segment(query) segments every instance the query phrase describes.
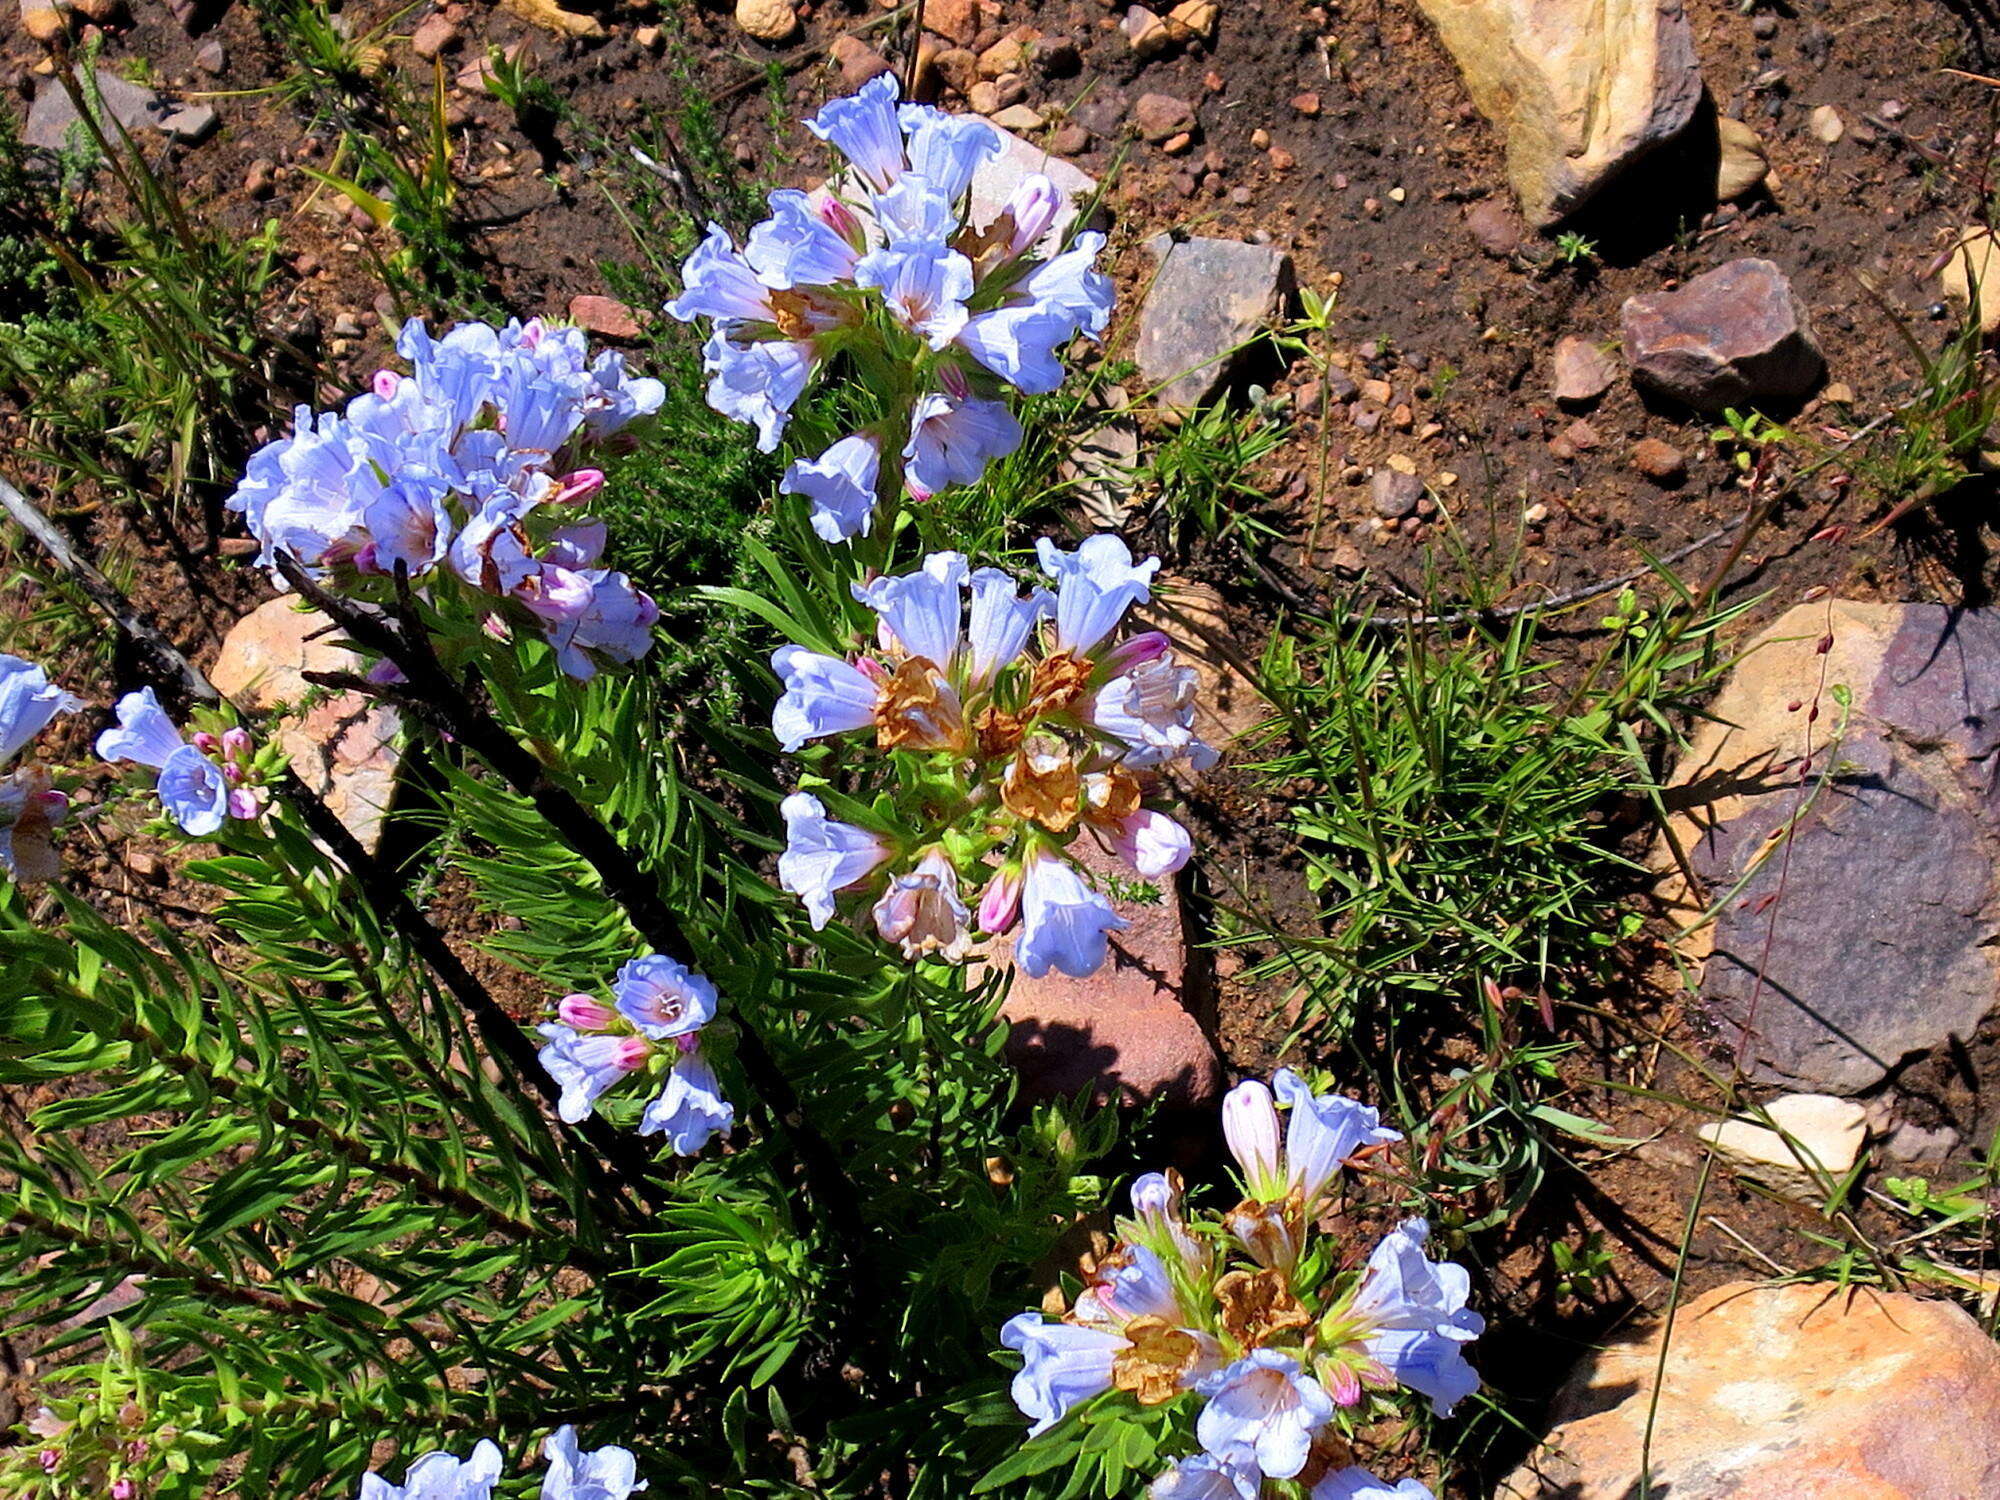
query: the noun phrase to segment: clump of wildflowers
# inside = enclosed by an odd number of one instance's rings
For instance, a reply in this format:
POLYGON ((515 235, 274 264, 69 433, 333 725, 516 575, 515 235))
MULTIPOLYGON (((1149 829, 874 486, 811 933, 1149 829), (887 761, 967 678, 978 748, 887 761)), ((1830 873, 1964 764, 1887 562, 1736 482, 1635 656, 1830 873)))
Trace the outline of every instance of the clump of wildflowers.
MULTIPOLYGON (((482 1439, 464 1460, 442 1450, 423 1455, 411 1463, 400 1486, 391 1484, 373 1471, 363 1476, 357 1500, 489 1500, 504 1468, 502 1452, 492 1441, 482 1439)), ((647 1488, 647 1482, 636 1477, 636 1460, 629 1450, 612 1444, 587 1452, 581 1452, 573 1425, 559 1427, 545 1442, 543 1451, 548 1463, 540 1492, 541 1500, 627 1500, 631 1494, 647 1488)))
POLYGON ((632 1077, 659 1082, 659 1091, 643 1110, 638 1126, 640 1135, 664 1134, 676 1155, 696 1155, 712 1137, 730 1130, 735 1114, 702 1050, 701 1031, 717 1015, 718 995, 712 983, 669 957, 655 954, 631 960, 616 975, 610 1005, 584 993, 567 995, 557 1006, 558 1019, 539 1028, 546 1041, 538 1054, 543 1067, 562 1089, 558 1110, 561 1119, 574 1124, 592 1113, 600 1096, 632 1077))
POLYGON ((127 693, 116 705, 117 726, 98 735, 95 752, 105 761, 130 761, 156 772, 155 791, 167 816, 188 835, 204 838, 217 834, 228 820, 254 821, 262 814, 265 796, 262 785, 270 766, 258 754, 247 730, 231 726, 218 734, 203 729, 185 737, 159 704, 152 688, 127 693))
POLYGON ((760 450, 776 450, 794 405, 818 372, 844 356, 879 406, 876 421, 788 468, 781 489, 809 500, 813 527, 829 543, 869 534, 879 499, 900 488, 919 501, 952 484, 968 483, 1020 444, 1024 432, 1004 397, 1008 388, 1033 395, 1057 390, 1065 373, 1057 354, 1078 336, 1100 337, 1110 317, 1113 284, 1093 266, 1105 243, 1102 233, 1079 232, 1066 248, 1050 243, 1064 197, 1046 175, 1027 175, 990 224, 972 225, 968 208, 973 174, 1003 146, 999 133, 981 118, 898 101, 897 81, 885 74, 826 106, 807 128, 847 156, 851 170, 816 198, 791 190, 770 195, 771 218, 753 227, 740 251, 716 224, 683 268, 684 291, 665 310, 685 322, 706 317, 713 328, 703 352, 711 407, 756 429, 760 450))
POLYGON ((1151 631, 1118 638, 1127 609, 1148 599, 1158 559, 1136 564, 1121 539, 1101 533, 1068 552, 1043 539, 1039 556, 1056 589, 1034 584, 1024 595, 1013 576, 996 568, 972 569, 958 552, 933 553, 915 572, 854 585, 854 595, 878 617, 874 643, 842 657, 788 645, 772 657, 784 690, 773 711, 772 729, 788 753, 822 737, 838 741, 840 771, 860 773, 885 795, 870 803, 802 789, 783 802, 788 844, 778 863, 782 887, 803 899, 815 929, 825 927, 848 897, 906 957, 963 958, 978 931, 997 936, 1019 927, 1015 956, 1029 975, 1093 973, 1106 959, 1108 933, 1126 925, 1074 858, 1076 840, 1091 837, 1148 881, 1171 875, 1187 861, 1192 844, 1183 826, 1153 806, 1160 770, 1173 764, 1204 770, 1216 756, 1194 733, 1195 673, 1175 662, 1168 637, 1151 631))
POLYGON ((268 566, 284 557, 349 592, 369 595, 371 583, 403 575, 434 597, 453 593, 470 598, 472 612, 490 630, 531 629, 548 638, 563 672, 587 680, 603 663, 630 663, 649 650, 658 607, 624 575, 599 567, 607 533, 582 510, 605 476, 583 462, 623 427, 659 408, 665 392, 659 381, 631 377, 616 351, 591 358, 581 330, 542 323, 460 324, 436 340, 413 318, 396 343, 412 373, 383 372, 339 414, 297 408, 293 433, 258 450, 228 505, 243 514, 268 566))
POLYGON ((1119 1240, 1059 1320, 1027 1312, 1006 1323, 1000 1341, 1024 1359, 1011 1393, 1037 1437, 1082 1404, 1116 1392, 1144 1406, 1189 1402, 1198 1451, 1182 1458, 1151 1487, 1155 1500, 1256 1500, 1268 1480, 1293 1482, 1314 1500, 1416 1500, 1430 1493, 1414 1480, 1391 1487, 1354 1463, 1353 1433, 1403 1392, 1419 1394, 1442 1416, 1479 1387, 1463 1350, 1485 1325, 1466 1305, 1470 1280, 1464 1269, 1426 1256, 1427 1224, 1412 1218, 1390 1232, 1357 1268, 1346 1248, 1315 1228, 1347 1166, 1401 1136, 1381 1125, 1376 1111, 1344 1096, 1314 1094, 1292 1071, 1280 1070, 1269 1087, 1255 1079, 1239 1085, 1223 1102, 1223 1124, 1245 1196, 1229 1211, 1190 1221, 1173 1174, 1147 1174, 1132 1184, 1132 1214, 1118 1223, 1119 1240))
POLYGON ((83 706, 77 698, 51 683, 43 669, 18 657, 0 653, 0 772, 0 865, 11 878, 25 883, 52 879, 59 867, 52 843, 53 831, 66 817, 69 799, 55 788, 45 768, 31 757, 21 761, 24 750, 59 715, 73 713, 83 706))

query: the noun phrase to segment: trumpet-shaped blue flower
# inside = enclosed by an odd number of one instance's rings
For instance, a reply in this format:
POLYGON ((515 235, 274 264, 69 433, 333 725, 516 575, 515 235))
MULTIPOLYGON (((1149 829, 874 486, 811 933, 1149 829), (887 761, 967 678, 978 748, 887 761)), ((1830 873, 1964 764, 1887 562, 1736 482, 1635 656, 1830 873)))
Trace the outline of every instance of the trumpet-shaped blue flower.
POLYGON ((1255 1500, 1262 1488, 1262 1475, 1254 1469, 1222 1460, 1205 1453, 1185 1457, 1153 1481, 1147 1492, 1151 1500, 1255 1500))
POLYGON ((1090 722, 1125 745, 1123 764, 1134 769, 1151 769, 1178 762, 1199 773, 1214 765, 1218 754, 1195 734, 1195 716, 1198 703, 1198 677, 1192 668, 1177 665, 1168 655, 1139 662, 1129 671, 1107 681, 1095 692, 1088 710, 1090 722))
POLYGON ((816 358, 809 343, 780 339, 741 345, 719 331, 703 347, 704 370, 710 378, 705 397, 717 412, 756 428, 759 452, 774 452, 789 420, 790 411, 812 376, 816 358))
POLYGON ((1157 881, 1183 868, 1192 854, 1192 841, 1186 829, 1171 817, 1156 810, 1141 808, 1121 819, 1115 826, 1109 841, 1114 852, 1144 878, 1157 881))
POLYGON ((357 1500, 488 1500, 503 1470, 503 1455, 491 1440, 480 1440, 465 1460, 443 1451, 426 1454, 411 1463, 400 1486, 391 1484, 373 1471, 363 1476, 357 1500))
POLYGON ((927 499, 951 484, 975 482, 992 460, 1012 453, 1022 442, 1023 429, 1005 403, 969 395, 958 396, 942 391, 925 394, 914 404, 909 438, 903 450, 906 489, 917 499, 927 499))
POLYGON ((878 496, 881 453, 881 438, 873 434, 856 434, 838 440, 816 459, 793 461, 779 485, 782 493, 804 495, 811 505, 810 521, 816 533, 828 543, 842 542, 870 532, 878 496))
POLYGON ((578 1123, 592 1113, 599 1098, 629 1075, 644 1067, 651 1051, 644 1039, 627 1034, 584 1034, 563 1023, 543 1023, 538 1029, 548 1042, 537 1052, 542 1067, 561 1089, 557 1112, 562 1121, 578 1123))
POLYGON ((1027 394, 1047 394, 1059 388, 1066 373, 1057 353, 1076 335, 1076 321, 1060 309, 1032 303, 983 312, 966 320, 957 335, 958 344, 987 369, 1027 394))
POLYGON ((1337 1094, 1315 1095, 1291 1069, 1279 1069, 1271 1080, 1278 1099, 1289 1107, 1285 1151, 1290 1187, 1299 1191, 1310 1212, 1351 1156, 1368 1147, 1402 1141, 1400 1132, 1381 1126, 1379 1112, 1355 1099, 1337 1094))
POLYGON ((905 137, 897 114, 898 85, 893 76, 884 74, 868 81, 851 97, 829 101, 806 125, 811 133, 842 151, 867 187, 878 194, 891 186, 907 167, 905 137))
POLYGON ((59 715, 73 713, 83 705, 79 699, 51 683, 41 667, 14 656, 0 653, 0 766, 10 762, 59 715))
POLYGON ((1416 1479, 1404 1479, 1392 1485, 1359 1466, 1349 1466, 1327 1474, 1310 1490, 1310 1500, 1435 1500, 1431 1490, 1416 1479))
POLYGON ((1150 582, 1161 566, 1157 557, 1135 565, 1126 542, 1111 533, 1098 533, 1084 539, 1074 551, 1066 551, 1046 536, 1037 540, 1038 555, 1044 570, 1057 579, 1056 647, 1080 656, 1089 653, 1117 628, 1129 607, 1150 600, 1150 582))
POLYGON ((807 194, 794 190, 778 190, 769 195, 772 217, 753 228, 746 241, 742 258, 764 286, 780 290, 795 287, 826 287, 853 280, 862 251, 828 216, 834 210, 817 207, 807 194))
POLYGON ((930 179, 918 173, 906 173, 888 190, 873 197, 872 208, 876 227, 890 250, 943 249, 958 227, 957 204, 930 179))
POLYGON ((709 980, 666 955, 653 954, 630 960, 621 968, 614 981, 613 990, 617 1010, 650 1040, 659 1041, 683 1036, 699 1029, 714 1018, 718 1005, 717 991, 709 980))
POLYGON ((1057 310, 1072 320, 1078 331, 1093 339, 1100 338, 1107 327, 1115 298, 1115 286, 1107 275, 1095 269, 1095 262, 1105 246, 1105 237, 1098 231, 1083 231, 1076 236, 1070 248, 1030 271, 1018 285, 1017 294, 1026 297, 1036 304, 1057 310))
POLYGON ((115 707, 119 726, 101 733, 96 743, 96 753, 106 761, 130 760, 157 772, 156 789, 164 810, 185 832, 196 837, 208 837, 219 830, 230 813, 230 785, 221 767, 196 747, 185 742, 149 687, 124 695, 115 707))
POLYGON ((543 1452, 548 1462, 541 1491, 541 1500, 627 1500, 631 1494, 649 1487, 646 1481, 637 1477, 635 1456, 627 1449, 610 1444, 587 1452, 580 1451, 574 1426, 563 1425, 545 1440, 543 1452))
POLYGON ((977 114, 952 114, 928 105, 902 104, 898 111, 898 121, 907 138, 906 152, 910 172, 923 176, 946 199, 954 202, 966 193, 980 164, 1000 153, 1003 143, 997 130, 977 114))
POLYGON ((1122 1335, 1107 1329, 1048 1322, 1039 1313, 1023 1313, 1009 1320, 1000 1331, 1000 1344, 1023 1355, 1024 1365, 1011 1382, 1011 1396, 1018 1409, 1030 1420, 1029 1437, 1037 1436, 1056 1424, 1073 1406, 1112 1388, 1115 1356, 1131 1344, 1122 1335))
MULTIPOLYGON (((736 250, 726 230, 711 221, 704 237, 682 269, 682 294, 665 305, 665 312, 684 322, 703 316, 712 320, 718 333, 732 332, 749 324, 776 324, 777 313, 770 294, 780 283, 764 279, 746 256, 736 250)), ((777 248, 775 239, 769 236, 760 248, 760 260, 773 261, 777 248)))
POLYGON ((893 848, 886 839, 859 826, 831 819, 819 797, 795 791, 780 804, 787 830, 787 845, 777 861, 781 888, 802 898, 814 930, 822 930, 835 914, 837 894, 866 882, 892 855, 893 848))
POLYGON ((966 326, 968 315, 965 302, 973 292, 972 264, 963 254, 926 239, 873 251, 856 264, 855 280, 858 285, 879 290, 890 313, 934 350, 944 349, 966 326))
POLYGON ((1295 1356, 1277 1349, 1259 1348, 1198 1382, 1196 1390, 1208 1400, 1196 1420, 1196 1435, 1204 1450, 1222 1461, 1254 1469, 1269 1478, 1290 1479, 1305 1467, 1314 1435, 1331 1420, 1335 1404, 1316 1380, 1304 1372, 1295 1356))
POLYGON ((1075 867, 1053 855, 1037 851, 1023 865, 1021 925, 1014 952, 1022 969, 1033 978, 1045 975, 1051 967, 1073 977, 1085 977, 1100 968, 1107 956, 1109 932, 1128 927, 1100 893, 1086 886, 1075 867))
POLYGON ((371 540, 355 558, 362 570, 394 574, 399 568, 415 579, 427 573, 447 556, 455 525, 445 502, 450 488, 442 476, 419 470, 406 470, 362 507, 361 524, 371 540))
POLYGON ((946 551, 927 555, 919 569, 903 575, 882 577, 851 587, 854 597, 874 611, 896 647, 908 656, 922 658, 939 667, 950 667, 958 655, 964 606, 963 589, 967 579, 967 561, 961 553, 946 551))
POLYGON ((808 740, 873 726, 881 692, 876 681, 848 661, 789 645, 774 652, 771 660, 785 690, 773 709, 772 730, 787 753, 794 752, 808 740))
POLYGON ((1484 1331, 1484 1318, 1466 1306, 1470 1288, 1470 1276, 1461 1266, 1430 1260, 1423 1251, 1430 1230, 1425 1220, 1413 1217, 1385 1238, 1372 1253, 1349 1316, 1366 1330, 1360 1344, 1397 1382, 1430 1398, 1435 1413, 1446 1416, 1458 1402, 1479 1389, 1479 1379, 1464 1357, 1464 1346, 1484 1331))
POLYGON ((715 1135, 729 1132, 734 1122, 734 1106, 722 1096, 718 1078, 696 1050, 684 1050, 671 1067, 661 1093, 647 1105, 638 1128, 641 1135, 664 1134, 672 1150, 680 1156, 697 1155, 715 1135))
POLYGON ((1044 588, 1034 587, 1023 597, 1013 576, 1001 569, 984 568, 973 571, 968 580, 971 599, 966 638, 969 685, 975 688, 989 684, 1000 670, 1013 663, 1025 648, 1038 623, 1047 616, 1053 606, 1053 596, 1044 588))
POLYGON ((535 580, 536 588, 522 597, 529 610, 545 622, 545 632, 563 672, 582 682, 594 677, 599 660, 627 665, 648 652, 659 613, 657 604, 622 573, 600 569, 572 569, 543 563, 535 580))

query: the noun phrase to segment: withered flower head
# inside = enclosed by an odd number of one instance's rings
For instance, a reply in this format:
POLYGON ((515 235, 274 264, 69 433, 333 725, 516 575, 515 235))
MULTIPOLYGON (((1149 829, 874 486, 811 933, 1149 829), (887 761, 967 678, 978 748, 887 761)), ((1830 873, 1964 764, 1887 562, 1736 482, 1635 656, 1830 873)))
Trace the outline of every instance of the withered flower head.
POLYGON ((1002 777, 1002 803, 1010 813, 1059 834, 1073 827, 1083 810, 1081 778, 1074 762, 1065 748, 1032 750, 1025 748, 1017 752, 1002 777))
POLYGON ((1173 1398, 1204 1358, 1201 1341, 1191 1332, 1174 1327, 1159 1317, 1136 1318, 1125 1327, 1124 1335, 1132 1347, 1118 1352, 1113 1361, 1113 1383, 1117 1389, 1131 1391, 1142 1405, 1159 1405, 1173 1398))
POLYGON ((1006 712, 988 703, 974 715, 973 728, 979 754, 986 759, 996 759, 1013 753, 1021 744, 1025 730, 1025 722, 1020 715, 1006 712))
POLYGON ((1082 697, 1095 669, 1090 661, 1068 652, 1058 652, 1039 661, 1034 668, 1025 716, 1031 718, 1046 714, 1056 714, 1070 707, 1082 697))
POLYGON ((1117 765, 1105 771, 1091 774, 1086 780, 1085 791, 1086 799, 1085 816, 1094 822, 1116 827, 1141 809, 1143 793, 1138 780, 1128 771, 1117 765))
POLYGON ((929 750, 955 750, 965 748, 965 730, 962 709, 956 693, 936 666, 923 657, 912 657, 904 659, 882 685, 875 711, 878 748, 885 750, 907 747, 929 750))
POLYGON ((1295 1189, 1283 1200, 1274 1204, 1247 1198, 1225 1216, 1224 1227, 1261 1266, 1289 1268, 1294 1263, 1303 1240, 1304 1206, 1301 1195, 1295 1189))
POLYGON ((1259 1348, 1273 1342, 1288 1331, 1308 1326, 1312 1319, 1292 1292, 1282 1271, 1267 1268, 1255 1272, 1233 1271, 1220 1278, 1215 1287, 1223 1330, 1243 1348, 1259 1348))

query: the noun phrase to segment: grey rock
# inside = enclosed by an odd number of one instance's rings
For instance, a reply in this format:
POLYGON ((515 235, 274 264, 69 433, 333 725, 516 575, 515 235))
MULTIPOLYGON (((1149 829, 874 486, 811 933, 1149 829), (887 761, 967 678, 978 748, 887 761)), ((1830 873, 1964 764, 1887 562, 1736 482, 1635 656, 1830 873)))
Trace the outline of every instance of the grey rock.
POLYGON ((1092 529, 1116 529, 1124 523, 1126 507, 1133 494, 1133 472, 1138 465, 1139 433, 1137 425, 1128 418, 1118 417, 1078 438, 1061 470, 1072 481, 1079 514, 1092 529))
MULTIPOLYGON (((56 152, 89 140, 89 132, 81 121, 70 94, 58 79, 41 79, 23 133, 24 144, 56 152)), ((132 133, 155 123, 165 107, 155 92, 101 69, 96 75, 98 90, 107 114, 132 133)))
POLYGON ((1141 312, 1135 359, 1148 386, 1158 387, 1162 405, 1189 408, 1209 398, 1224 384, 1239 348, 1254 337, 1277 312, 1291 281, 1291 258, 1278 248, 1200 237, 1179 242, 1160 234, 1147 243, 1160 265, 1141 312))
POLYGON ((1385 466, 1374 471, 1370 481, 1370 499, 1376 514, 1387 520, 1400 520, 1414 513, 1424 493, 1424 483, 1416 476, 1385 466))
POLYGON ((218 123, 217 113, 212 107, 201 104, 175 104, 166 109, 156 122, 159 129, 183 144, 197 144, 212 134, 218 123))
POLYGON ((1627 298, 1621 313, 1625 354, 1637 383, 1704 412, 1716 413, 1727 407, 1798 400, 1808 394, 1824 375, 1825 365, 1806 312, 1783 273, 1770 261, 1748 257, 1726 263, 1671 291, 1627 298))
POLYGON ((1581 405, 1596 401, 1614 382, 1619 374, 1616 362, 1597 342, 1570 334, 1557 342, 1553 358, 1553 394, 1560 403, 1581 405))
POLYGON ((203 71, 212 75, 218 75, 224 72, 226 67, 226 56, 222 42, 217 38, 210 37, 195 49, 192 59, 195 65, 203 71))
POLYGON ((1499 259, 1509 258, 1519 249, 1526 227, 1505 198, 1489 197, 1474 204, 1466 211, 1465 222, 1484 253, 1499 259))

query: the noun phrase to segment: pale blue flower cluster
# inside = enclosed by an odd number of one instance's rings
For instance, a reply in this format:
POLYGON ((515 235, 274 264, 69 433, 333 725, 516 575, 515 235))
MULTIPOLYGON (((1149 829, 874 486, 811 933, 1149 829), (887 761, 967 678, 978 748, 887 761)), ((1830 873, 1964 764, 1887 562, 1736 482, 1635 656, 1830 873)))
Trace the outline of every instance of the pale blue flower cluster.
POLYGON ((735 1114, 701 1048, 700 1033, 718 1012, 718 995, 711 981, 665 955, 649 955, 626 962, 615 978, 611 1005, 581 993, 565 997, 557 1007, 558 1020, 539 1027, 546 1040, 538 1055, 543 1067, 562 1089, 557 1113, 571 1124, 590 1116, 601 1096, 629 1077, 642 1074, 660 1081, 659 1091, 645 1107, 637 1127, 641 1135, 663 1134, 676 1155, 696 1155, 713 1136, 728 1132, 735 1114))
POLYGON ((974 173, 1003 146, 999 133, 982 118, 899 102, 896 81, 886 74, 823 109, 807 128, 842 151, 851 166, 845 178, 818 196, 783 190, 770 197, 771 217, 753 228, 740 251, 716 224, 683 268, 684 291, 665 310, 683 321, 711 320, 703 355, 714 409, 754 427, 762 451, 776 450, 794 406, 816 373, 845 351, 884 402, 881 419, 788 468, 781 489, 808 499, 815 531, 832 543, 869 533, 879 500, 897 484, 916 499, 977 479, 990 461, 1014 451, 1024 434, 1003 396, 1007 387, 1030 395, 1055 391, 1065 376, 1059 353, 1080 335, 1098 339, 1108 323, 1113 297, 1111 280, 1093 267, 1105 238, 1094 230, 1077 234, 1067 247, 1048 243, 1065 204, 1060 191, 1041 173, 1026 176, 990 224, 971 225, 967 208, 974 173))
POLYGON ((105 761, 130 761, 156 772, 155 791, 167 816, 190 836, 208 838, 219 832, 228 819, 255 820, 262 812, 249 734, 237 727, 218 735, 202 732, 186 738, 161 707, 152 689, 146 688, 124 695, 116 705, 117 726, 98 735, 95 752, 105 761))
POLYGON ((34 759, 20 760, 32 742, 59 715, 75 713, 82 702, 51 682, 41 667, 14 656, 0 653, 0 772, 6 773, 0 779, 0 865, 12 879, 25 883, 51 879, 59 868, 52 841, 53 831, 67 816, 68 798, 54 787, 46 771, 34 759))
POLYGON ((547 636, 565 673, 587 679, 604 663, 631 663, 649 649, 658 608, 622 574, 600 567, 606 529, 582 513, 582 503, 602 485, 602 471, 577 466, 590 450, 663 402, 661 382, 630 376, 616 351, 591 358, 581 330, 541 323, 460 324, 436 340, 415 318, 404 326, 396 347, 413 368, 408 376, 385 370, 339 414, 298 407, 293 433, 258 450, 228 505, 243 514, 268 566, 282 556, 343 586, 399 573, 435 589, 452 583, 472 593, 490 628, 529 627, 547 636))
POLYGON ((1003 569, 972 569, 961 553, 935 553, 910 574, 875 579, 853 591, 877 618, 874 647, 845 658, 790 645, 772 657, 783 691, 773 710, 772 730, 788 753, 821 738, 840 738, 847 770, 866 755, 861 735, 872 735, 881 787, 903 785, 889 754, 923 756, 934 786, 955 785, 944 826, 918 806, 868 825, 831 816, 824 796, 800 790, 783 801, 788 844, 778 863, 782 887, 802 898, 816 930, 833 919, 843 895, 861 893, 880 936, 913 958, 930 954, 953 962, 967 955, 975 929, 996 937, 1020 925, 1014 955, 1027 974, 1089 975, 1106 961, 1109 934, 1127 925, 1074 859, 1076 839, 1086 835, 1149 881, 1173 875, 1191 855, 1191 839, 1179 822, 1146 803, 1164 766, 1205 769, 1216 757, 1194 732, 1195 673, 1174 662, 1171 644, 1157 631, 1115 640, 1128 608, 1147 600, 1158 559, 1136 564, 1123 540, 1100 533, 1069 552, 1043 538, 1039 555, 1056 588, 1021 586, 1003 569), (965 893, 981 885, 975 908, 965 893))
MULTIPOLYGON (((402 1485, 391 1484, 373 1471, 363 1476, 356 1500, 489 1500, 504 1470, 503 1454, 493 1441, 482 1439, 465 1459, 441 1450, 424 1455, 409 1464, 402 1485)), ((541 1500, 624 1500, 649 1485, 637 1477, 635 1456, 625 1448, 609 1445, 587 1452, 580 1450, 574 1427, 565 1424, 546 1439, 543 1451, 548 1463, 540 1491, 541 1500)))
POLYGON ((1410 1219, 1379 1241, 1358 1274, 1345 1270, 1349 1257, 1314 1231, 1345 1170, 1401 1139, 1372 1109, 1344 1096, 1316 1094, 1287 1069, 1270 1086, 1246 1080, 1224 1102, 1224 1129, 1246 1192, 1243 1202, 1199 1228, 1184 1216, 1179 1181, 1171 1174, 1147 1174, 1131 1187, 1133 1212, 1068 1313, 1056 1321, 1026 1312, 1005 1325, 1000 1342, 1023 1357, 1011 1394, 1038 1437, 1081 1404, 1119 1389, 1145 1404, 1198 1398, 1193 1430, 1201 1451, 1182 1458, 1151 1487, 1155 1500, 1255 1500, 1269 1480, 1292 1481, 1314 1500, 1427 1500, 1430 1491, 1413 1479, 1390 1485, 1347 1460, 1367 1389, 1414 1391, 1442 1415, 1479 1387, 1463 1348, 1483 1330, 1483 1320, 1466 1306, 1470 1280, 1463 1268, 1426 1256, 1427 1224, 1410 1219), (1290 1107, 1281 1126, 1278 1100, 1290 1107))

